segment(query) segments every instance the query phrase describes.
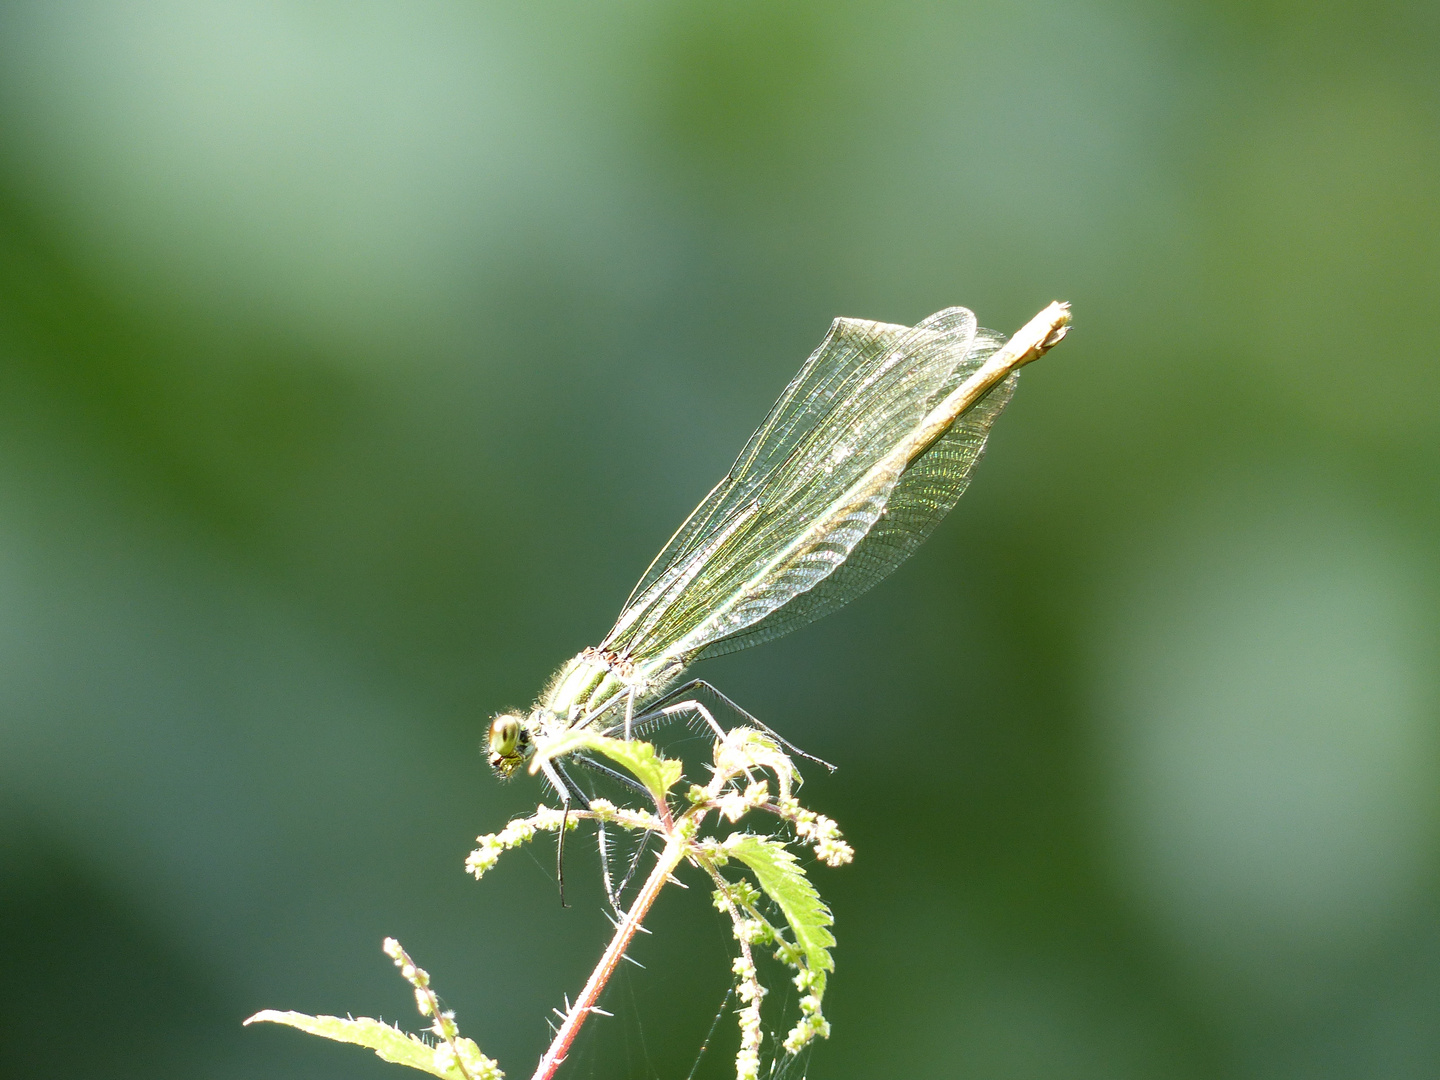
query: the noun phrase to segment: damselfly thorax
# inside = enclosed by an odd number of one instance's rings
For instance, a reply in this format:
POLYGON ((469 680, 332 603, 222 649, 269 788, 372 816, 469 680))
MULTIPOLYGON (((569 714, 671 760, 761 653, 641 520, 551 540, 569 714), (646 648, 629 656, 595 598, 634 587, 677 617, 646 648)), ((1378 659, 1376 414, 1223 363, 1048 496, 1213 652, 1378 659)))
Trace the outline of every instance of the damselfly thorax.
POLYGON ((492 721, 489 739, 489 764, 500 775, 506 778, 528 759, 537 743, 556 738, 576 726, 597 727, 608 734, 611 729, 628 735, 636 715, 678 681, 685 668, 678 660, 667 658, 636 661, 599 648, 586 648, 557 670, 529 715, 501 714, 492 721))

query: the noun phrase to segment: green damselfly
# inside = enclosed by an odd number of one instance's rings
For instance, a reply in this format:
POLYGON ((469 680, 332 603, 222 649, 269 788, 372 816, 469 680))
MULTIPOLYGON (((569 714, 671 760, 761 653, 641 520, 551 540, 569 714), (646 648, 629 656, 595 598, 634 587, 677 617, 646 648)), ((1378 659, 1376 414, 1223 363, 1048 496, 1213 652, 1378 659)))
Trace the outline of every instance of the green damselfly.
POLYGON ((889 574, 920 545, 964 491, 993 423, 1012 395, 1020 368, 1062 340, 1069 326, 1069 306, 1056 301, 1010 338, 978 327, 973 313, 961 306, 940 311, 913 327, 839 318, 742 450, 732 469, 682 524, 636 585, 613 629, 599 645, 582 652, 559 669, 529 714, 501 713, 489 725, 489 764, 504 778, 524 764, 545 775, 567 807, 577 787, 552 749, 580 728, 628 738, 636 727, 687 714, 723 734, 712 713, 694 694, 706 691, 759 727, 760 723, 703 681, 679 682, 693 662, 774 639, 841 607, 889 574))

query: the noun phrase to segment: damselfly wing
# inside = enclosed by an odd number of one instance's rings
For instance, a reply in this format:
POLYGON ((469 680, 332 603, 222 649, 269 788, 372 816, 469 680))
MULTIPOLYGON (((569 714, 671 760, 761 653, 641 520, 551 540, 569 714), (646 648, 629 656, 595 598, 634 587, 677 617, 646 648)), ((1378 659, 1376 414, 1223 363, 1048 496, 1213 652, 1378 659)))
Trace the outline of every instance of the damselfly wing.
POLYGON ((1059 342, 1069 327, 1069 307, 1057 301, 1010 338, 978 327, 973 313, 961 306, 940 311, 913 327, 838 318, 741 452, 730 471, 689 516, 639 580, 610 634, 560 668, 529 714, 498 714, 489 728, 489 763, 504 777, 528 761, 547 776, 568 803, 569 792, 545 750, 578 727, 629 737, 634 725, 689 711, 716 726, 710 711, 684 693, 699 683, 676 686, 693 662, 771 640, 837 609, 877 583, 913 553, 961 496, 984 449, 989 430, 1014 391, 1020 368, 1059 342))

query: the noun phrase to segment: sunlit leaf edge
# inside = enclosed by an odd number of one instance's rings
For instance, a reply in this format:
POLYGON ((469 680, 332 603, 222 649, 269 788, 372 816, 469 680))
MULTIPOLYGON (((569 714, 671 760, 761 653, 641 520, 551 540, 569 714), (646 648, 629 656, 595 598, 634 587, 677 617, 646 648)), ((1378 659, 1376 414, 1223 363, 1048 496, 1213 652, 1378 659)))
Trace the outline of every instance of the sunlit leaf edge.
MULTIPOLYGON (((244 1023, 267 1022, 289 1026, 313 1035, 369 1048, 385 1061, 410 1067, 447 1080, 464 1080, 464 1075, 454 1063, 442 1069, 437 1063, 436 1048, 416 1036, 371 1017, 345 1018, 324 1015, 314 1016, 292 1011, 264 1010, 248 1018, 244 1023)), ((464 1051, 472 1051, 475 1058, 480 1058, 479 1048, 470 1039, 457 1039, 464 1051)))

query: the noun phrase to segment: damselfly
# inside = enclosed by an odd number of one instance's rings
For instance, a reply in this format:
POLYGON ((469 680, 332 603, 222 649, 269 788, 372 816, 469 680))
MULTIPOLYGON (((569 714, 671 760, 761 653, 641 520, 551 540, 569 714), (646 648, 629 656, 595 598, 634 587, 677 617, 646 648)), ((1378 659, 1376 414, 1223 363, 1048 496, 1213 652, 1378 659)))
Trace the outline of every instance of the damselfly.
POLYGON ((973 313, 959 306, 938 312, 913 327, 838 318, 741 452, 730 472, 688 517, 635 586, 616 624, 599 646, 581 652, 558 671, 528 715, 505 713, 495 716, 489 729, 489 764, 503 778, 530 761, 530 772, 542 771, 567 807, 576 786, 551 747, 580 727, 627 738, 639 727, 685 715, 724 733, 697 693, 709 693, 752 723, 765 727, 700 679, 677 685, 693 662, 774 639, 841 607, 888 575, 920 545, 964 491, 993 423, 1013 394, 1019 368, 1061 341, 1069 326, 1069 305, 1053 302, 1010 339, 978 327, 973 313))

